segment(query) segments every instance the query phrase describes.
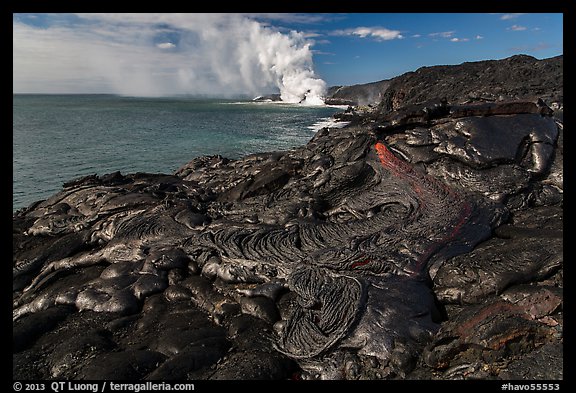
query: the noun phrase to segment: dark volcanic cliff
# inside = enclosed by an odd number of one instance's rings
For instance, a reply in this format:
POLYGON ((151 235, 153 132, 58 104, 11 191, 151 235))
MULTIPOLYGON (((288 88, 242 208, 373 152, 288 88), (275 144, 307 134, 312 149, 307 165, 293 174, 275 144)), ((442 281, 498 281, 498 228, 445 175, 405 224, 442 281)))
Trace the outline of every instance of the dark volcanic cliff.
POLYGON ((390 80, 379 105, 368 112, 353 109, 347 113, 355 122, 341 129, 324 128, 306 145, 289 151, 254 154, 235 161, 218 156, 195 158, 172 174, 122 173, 86 177, 67 182, 60 193, 13 214, 13 379, 297 379, 563 379, 563 122, 551 108, 562 108, 562 57, 538 60, 521 55, 503 60, 424 68, 390 80))
POLYGON ((549 105, 563 102, 563 55, 547 59, 539 60, 527 55, 516 55, 502 60, 491 60, 465 63, 453 66, 443 66, 423 67, 413 72, 409 72, 392 79, 381 100, 381 107, 383 111, 395 110, 403 106, 442 97, 453 103, 488 102, 521 99, 542 99, 549 105))
POLYGON ((390 80, 381 80, 383 81, 347 86, 334 86, 329 88, 325 100, 326 104, 345 105, 366 105, 379 103, 382 99, 384 93, 387 89, 390 83, 390 80))
POLYGON ((558 108, 556 104, 563 104, 563 55, 541 60, 525 55, 517 55, 501 60, 492 60, 464 63, 460 65, 445 65, 422 67, 415 71, 406 73, 389 80, 349 86, 335 86, 328 88, 325 101, 329 104, 343 104, 358 105, 379 104, 383 112, 394 110, 406 105, 443 97, 453 103, 490 102, 518 99, 542 99, 548 104, 558 108))

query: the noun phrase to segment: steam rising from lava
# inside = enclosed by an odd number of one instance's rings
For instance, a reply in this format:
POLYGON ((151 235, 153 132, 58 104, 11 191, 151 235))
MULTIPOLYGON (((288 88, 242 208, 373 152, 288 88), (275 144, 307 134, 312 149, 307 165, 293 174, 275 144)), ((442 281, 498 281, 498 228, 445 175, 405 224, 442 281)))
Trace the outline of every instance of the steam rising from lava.
POLYGON ((136 96, 155 96, 181 94, 199 94, 215 96, 254 95, 279 92, 283 101, 310 104, 321 104, 326 90, 326 83, 314 74, 311 42, 303 32, 281 30, 257 20, 252 15, 234 14, 143 14, 64 14, 47 26, 38 26, 24 20, 14 20, 14 90, 18 92, 80 93, 111 93, 136 96))

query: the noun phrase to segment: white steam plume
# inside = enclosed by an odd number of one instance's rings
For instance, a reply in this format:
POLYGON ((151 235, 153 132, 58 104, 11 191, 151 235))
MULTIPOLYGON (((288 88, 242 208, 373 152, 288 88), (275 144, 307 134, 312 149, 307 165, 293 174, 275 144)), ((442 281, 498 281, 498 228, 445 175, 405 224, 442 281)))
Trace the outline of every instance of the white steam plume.
POLYGON ((313 70, 312 53, 310 49, 310 44, 306 42, 302 34, 297 32, 292 32, 288 35, 275 32, 263 27, 256 22, 250 21, 250 44, 256 49, 257 61, 262 72, 270 76, 280 91, 282 101, 297 103, 303 101, 310 104, 323 104, 322 97, 327 89, 324 81, 316 77, 313 70))
POLYGON ((38 27, 15 19, 13 50, 13 84, 15 92, 110 92, 127 95, 207 94, 214 95, 263 94, 277 88, 283 101, 310 104, 321 104, 326 90, 326 83, 316 76, 313 69, 311 43, 301 32, 284 33, 241 14, 78 14, 72 22, 63 17, 55 25, 38 27))

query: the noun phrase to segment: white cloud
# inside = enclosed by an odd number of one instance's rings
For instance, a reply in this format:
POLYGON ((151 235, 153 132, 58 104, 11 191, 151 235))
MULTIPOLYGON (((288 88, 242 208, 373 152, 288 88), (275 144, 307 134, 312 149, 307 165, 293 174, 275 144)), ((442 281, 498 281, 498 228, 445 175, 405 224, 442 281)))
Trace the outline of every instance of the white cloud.
POLYGON ((446 31, 444 32, 436 32, 428 34, 429 37, 435 37, 448 38, 452 37, 455 32, 456 31, 446 31))
POLYGON ((161 49, 171 49, 176 47, 176 45, 170 42, 165 42, 161 43, 158 43, 156 46, 161 49))
POLYGON ((149 77, 154 69, 158 72, 166 71, 166 66, 162 66, 160 58, 139 45, 128 46, 95 33, 83 30, 55 27, 41 29, 18 23, 13 24, 13 91, 52 92, 61 93, 76 92, 80 85, 85 92, 118 92, 137 89, 143 93, 160 88, 149 77))
POLYGON ((525 26, 515 25, 513 25, 508 28, 507 29, 507 30, 516 31, 523 31, 527 29, 525 26))
POLYGON ((414 38, 419 38, 422 36, 419 34, 415 34, 410 37, 414 38))
POLYGON ((314 32, 304 32, 302 33, 303 37, 308 38, 314 38, 322 36, 320 33, 314 32))
POLYGON ((483 39, 484 37, 480 35, 476 35, 475 38, 477 40, 483 39))
POLYGON ((333 52, 330 52, 317 50, 312 50, 312 53, 315 55, 321 55, 334 56, 337 55, 333 52))
POLYGON ((470 40, 467 38, 459 38, 455 37, 450 39, 451 42, 466 42, 470 40))
POLYGON ((402 39, 403 37, 401 31, 395 30, 391 30, 386 28, 380 27, 358 27, 354 28, 342 30, 338 30, 333 33, 335 35, 351 35, 358 36, 362 38, 366 38, 368 37, 373 38, 377 40, 385 40, 402 39))
POLYGON ((524 15, 524 13, 506 13, 508 14, 504 14, 499 18, 502 20, 509 20, 518 18, 520 16, 524 15))

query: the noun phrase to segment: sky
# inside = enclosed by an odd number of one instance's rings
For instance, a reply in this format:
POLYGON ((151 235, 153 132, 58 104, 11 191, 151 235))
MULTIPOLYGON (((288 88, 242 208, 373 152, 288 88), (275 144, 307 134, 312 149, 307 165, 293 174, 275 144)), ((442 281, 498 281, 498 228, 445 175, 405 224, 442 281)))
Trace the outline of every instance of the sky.
POLYGON ((281 93, 284 98, 294 100, 304 95, 320 94, 327 86, 359 84, 389 79, 420 67, 504 58, 517 54, 526 54, 541 59, 563 54, 563 13, 557 13, 343 13, 213 14, 89 14, 55 13, 33 14, 13 13, 13 93, 107 93, 137 96, 179 95, 184 94, 224 95, 281 93))

